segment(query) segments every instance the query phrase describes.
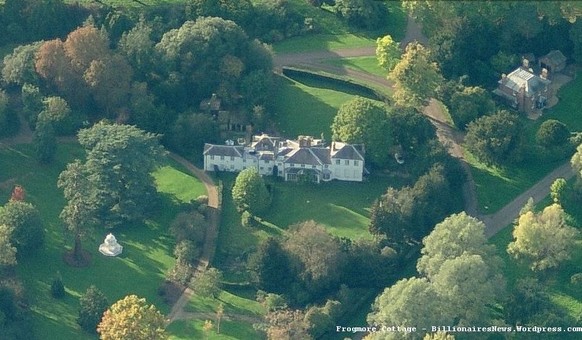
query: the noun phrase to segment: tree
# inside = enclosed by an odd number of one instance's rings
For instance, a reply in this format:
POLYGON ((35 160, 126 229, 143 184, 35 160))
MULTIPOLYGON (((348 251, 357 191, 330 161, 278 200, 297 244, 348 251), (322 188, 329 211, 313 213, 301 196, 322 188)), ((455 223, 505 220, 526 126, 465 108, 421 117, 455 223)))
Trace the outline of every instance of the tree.
POLYGON ((99 324, 104 313, 108 309, 109 305, 108 301, 104 294, 95 286, 91 285, 83 295, 79 298, 80 307, 77 322, 81 327, 81 328, 90 333, 96 333, 98 324, 99 324))
POLYGON ((165 320, 163 315, 158 311, 154 305, 148 305, 144 298, 140 298, 135 295, 129 295, 115 303, 103 314, 103 317, 97 328, 97 332, 99 333, 102 340, 150 339, 155 340, 168 339, 165 329, 165 320))
POLYGON ((527 261, 532 271, 542 271, 557 267, 559 263, 570 258, 573 247, 579 234, 577 230, 571 227, 566 224, 565 213, 559 205, 555 203, 545 208, 541 213, 536 213, 532 211, 527 211, 520 216, 513 232, 514 241, 509 244, 507 250, 510 255, 517 259, 523 259, 527 261))
POLYGON ((151 37, 152 35, 152 27, 147 24, 144 20, 140 20, 134 28, 123 34, 118 44, 118 49, 127 59, 134 70, 141 76, 141 80, 145 79, 147 74, 154 69, 154 63, 156 59, 156 51, 154 48, 154 42, 151 37))
POLYGON ((394 41, 390 35, 385 36, 380 38, 377 38, 376 43, 377 44, 376 51, 376 55, 378 62, 379 66, 389 72, 393 70, 393 69, 400 60, 401 50, 398 43, 394 41))
POLYGON ((205 270, 198 275, 193 278, 190 284, 191 288, 198 294, 202 296, 209 296, 213 298, 216 298, 220 292, 221 288, 222 274, 218 269, 214 268, 210 268, 205 270))
POLYGON ((352 100, 341 105, 335 117, 331 127, 333 135, 333 140, 340 141, 352 144, 364 144, 366 148, 366 153, 371 162, 378 166, 385 166, 391 155, 390 152, 391 143, 390 138, 386 137, 390 135, 390 129, 387 123, 387 115, 386 108, 381 105, 376 103, 371 100, 360 97, 357 97, 352 100))
POLYGON ((437 164, 419 178, 413 187, 405 187, 398 190, 391 188, 373 204, 369 229, 374 234, 383 234, 394 244, 402 246, 420 241, 433 228, 434 224, 441 220, 453 211, 455 207, 451 198, 451 187, 445 175, 443 165, 437 164))
POLYGON ((38 162, 42 164, 48 164, 52 162, 54 158, 57 148, 57 142, 55 134, 54 129, 51 122, 49 122, 45 119, 42 119, 37 122, 35 130, 33 134, 33 143, 35 151, 35 155, 38 162))
POLYGON ((220 135, 218 122, 213 119, 211 115, 199 113, 197 114, 181 114, 171 127, 170 132, 166 137, 168 143, 168 147, 182 154, 201 154, 205 143, 210 143, 217 142, 220 135))
POLYGON ((145 132, 133 126, 112 124, 101 122, 88 129, 79 130, 78 137, 80 144, 84 147, 87 154, 86 160, 83 166, 89 181, 89 191, 84 194, 95 197, 92 208, 96 213, 96 217, 101 224, 108 228, 124 224, 142 220, 155 209, 157 193, 151 173, 156 168, 165 152, 159 142, 159 136, 145 132))
POLYGON ((515 162, 519 159, 519 155, 521 147, 521 133, 522 131, 518 116, 507 111, 499 111, 492 115, 479 118, 468 125, 465 141, 466 146, 479 160, 488 164, 494 164, 499 165, 507 161, 515 162))
POLYGON ((395 82, 395 89, 394 98, 396 103, 402 106, 412 106, 418 109, 422 109, 435 94, 437 89, 442 84, 443 80, 438 67, 436 63, 430 60, 429 54, 429 50, 418 43, 415 42, 408 44, 401 59, 389 74, 388 78, 395 82))
POLYGON ((540 126, 536 134, 536 142, 541 145, 548 148, 561 146, 565 145, 568 141, 570 136, 570 132, 565 124, 557 120, 550 119, 543 122, 540 126))
POLYGON ((536 314, 539 314, 551 308, 552 304, 547 293, 546 288, 535 279, 533 278, 525 278, 517 281, 515 285, 515 289, 513 289, 504 309, 506 321, 512 324, 528 324, 536 314))
POLYGON ((224 315, 224 306, 222 302, 218 304, 216 312, 216 324, 217 334, 221 333, 220 332, 220 324, 222 319, 224 315))
POLYGON ((53 96, 44 98, 43 102, 44 108, 39 114, 37 124, 39 120, 44 120, 52 124, 56 134, 61 135, 72 135, 76 133, 77 129, 81 126, 82 118, 78 116, 74 116, 72 111, 69 106, 68 102, 64 98, 53 96))
POLYGON ((131 67, 125 59, 120 55, 115 54, 105 56, 100 59, 93 60, 83 74, 83 78, 88 85, 95 101, 100 108, 106 112, 107 116, 111 117, 114 111, 126 106, 128 101, 131 87, 132 71, 131 67))
POLYGON ((367 30, 375 30, 380 28, 386 15, 386 8, 381 3, 370 0, 336 0, 335 8, 336 14, 346 20, 348 24, 357 27, 363 28, 367 30))
POLYGON ((236 178, 235 183, 232 189, 232 194, 233 202, 239 211, 248 211, 254 215, 258 215, 265 211, 270 204, 270 195, 263 179, 255 168, 247 168, 239 173, 236 178))
POLYGON ((248 261, 248 267, 255 284, 260 289, 280 294, 287 292, 294 278, 291 268, 290 260, 288 255, 276 239, 270 237, 260 243, 255 253, 251 255, 248 261))
POLYGON ((17 263, 16 257, 17 249, 12 245, 10 240, 13 229, 4 224, 0 224, 0 249, 2 249, 2 252, 0 252, 0 271, 3 267, 7 267, 16 265, 17 263))
POLYGON ((567 187, 567 183, 565 179, 563 178, 557 178, 552 184, 550 188, 550 195, 554 203, 559 204, 560 204, 564 197, 565 191, 567 187))
POLYGON ((277 310, 269 312, 265 317, 268 323, 267 336, 269 340, 289 340, 300 339, 309 340, 313 339, 309 333, 309 326, 305 320, 304 315, 300 310, 290 310, 286 309, 284 310, 277 310))
MULTIPOLYGON (((409 327, 414 324, 420 332, 423 328, 430 331, 432 325, 452 325, 454 320, 450 310, 443 308, 446 302, 440 297, 432 284, 425 278, 419 278, 413 277, 409 279, 403 279, 395 283, 392 287, 386 288, 382 294, 378 296, 372 306, 372 312, 368 315, 367 320, 370 325, 391 325, 401 327, 409 327)), ((414 339, 418 337, 418 333, 389 332, 389 333, 377 332, 379 333, 371 333, 371 339, 414 339)))
POLYGON ((298 262, 300 269, 298 271, 308 290, 315 294, 322 291, 332 288, 339 284, 340 270, 345 259, 341 251, 339 242, 326 231, 324 227, 311 220, 290 226, 288 238, 285 240, 284 247, 293 259, 298 262))
POLYGON ((177 215, 170 227, 170 231, 175 238, 177 242, 184 240, 189 240, 195 242, 196 245, 201 246, 204 240, 207 223, 204 216, 196 211, 184 212, 177 215))
POLYGON ((496 256, 494 247, 488 244, 485 234, 485 227, 484 223, 468 215, 464 212, 451 215, 436 225, 434 229, 428 236, 423 239, 423 247, 421 251, 422 255, 417 263, 417 271, 431 279, 440 272, 441 267, 445 261, 453 259, 464 254, 479 255, 492 261, 500 261, 496 256))
POLYGON ((187 240, 183 240, 178 242, 174 248, 174 256, 178 262, 191 265, 195 263, 200 253, 200 249, 195 246, 194 242, 187 240))
POLYGON ((40 93, 40 89, 36 86, 27 83, 22 86, 21 93, 21 98, 23 106, 24 117, 28 123, 29 127, 36 127, 37 118, 40 112, 44 109, 43 98, 42 94, 40 93))
POLYGON ((392 107, 388 112, 388 119, 387 123, 390 128, 393 144, 401 146, 408 153, 416 153, 424 145, 436 137, 435 128, 425 116, 413 108, 409 107, 392 107))
POLYGON ((98 200, 98 196, 92 190, 88 172, 85 165, 78 160, 69 163, 64 171, 60 174, 56 185, 63 190, 67 203, 61 212, 59 216, 64 223, 66 230, 74 235, 74 246, 69 263, 76 266, 83 266, 87 264, 89 256, 82 250, 82 239, 91 229, 97 222, 96 200, 98 200))
POLYGON ((109 41, 105 33, 99 30, 92 24, 86 24, 70 33, 69 33, 63 45, 64 50, 71 63, 71 64, 78 74, 81 75, 88 69, 94 60, 100 60, 104 58, 110 53, 109 46, 109 41))
POLYGON ((464 87, 462 91, 458 91, 453 94, 450 101, 450 111, 456 126, 462 130, 466 129, 468 124, 476 119, 488 114, 493 113, 495 106, 494 102, 488 92, 481 87, 464 87))
POLYGON ((11 84, 24 85, 25 83, 34 84, 38 83, 39 77, 35 70, 35 57, 42 43, 43 42, 36 42, 26 45, 22 45, 15 48, 11 54, 5 56, 3 62, 2 77, 5 82, 11 84))
POLYGON ((30 203, 19 201, 10 201, 0 209, 0 225, 5 225, 9 228, 13 229, 10 242, 15 246, 18 252, 22 255, 27 255, 41 247, 44 242, 45 234, 40 214, 36 207, 30 203))
POLYGON ((434 288, 444 301, 442 311, 453 316, 459 326, 468 326, 479 324, 491 323, 491 307, 502 300, 504 295, 504 281, 499 268, 490 264, 488 260, 480 255, 465 253, 452 259, 446 260, 440 267, 440 271, 430 278, 434 288))

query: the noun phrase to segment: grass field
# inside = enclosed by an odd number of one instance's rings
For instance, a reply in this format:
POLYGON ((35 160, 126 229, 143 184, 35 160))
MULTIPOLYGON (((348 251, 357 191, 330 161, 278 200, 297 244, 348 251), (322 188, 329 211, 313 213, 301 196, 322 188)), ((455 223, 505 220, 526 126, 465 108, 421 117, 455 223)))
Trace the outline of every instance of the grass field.
POLYGON ((277 77, 278 94, 275 103, 275 118, 279 132, 281 135, 292 137, 300 135, 310 135, 319 137, 322 132, 327 140, 331 139, 331 124, 340 106, 344 103, 352 99, 357 95, 365 95, 352 89, 335 86, 331 86, 327 83, 323 81, 300 79, 297 80, 286 77, 277 77))
POLYGON ((582 132, 582 96, 580 95, 582 92, 582 77, 579 76, 559 90, 558 96, 560 100, 556 106, 548 110, 548 113, 543 116, 543 120, 551 119, 555 119, 559 120, 568 126, 568 128, 572 131, 582 132))
MULTIPOLYGON (((99 245, 109 231, 103 228, 94 231, 82 244, 92 255, 92 264, 85 268, 71 268, 62 261, 64 250, 72 244, 70 235, 64 234, 58 215, 65 202, 60 191, 56 186, 56 178, 70 160, 83 157, 83 150, 76 144, 60 144, 55 162, 49 166, 40 166, 33 160, 31 144, 0 148, 0 183, 10 181, 23 185, 27 192, 27 201, 36 205, 40 212, 47 230, 45 246, 33 256, 20 259, 17 272, 24 283, 33 315, 34 327, 37 335, 48 334, 55 339, 78 339, 91 337, 79 329, 75 321, 78 313, 78 299, 92 283, 105 293, 111 304, 129 293, 144 297, 159 308, 162 312, 167 313, 170 309, 156 292, 163 280, 165 273, 174 261, 172 256, 173 238, 167 233, 167 227, 179 209, 179 205, 195 198, 204 191, 203 184, 196 179, 187 175, 179 168, 171 167, 171 163, 154 173, 158 183, 158 190, 163 194, 162 205, 156 217, 141 225, 129 226, 113 231, 124 249, 123 255, 115 258, 106 258, 97 251, 99 245), (55 300, 50 295, 50 283, 57 274, 61 275, 68 295, 62 300, 55 300), (169 185, 173 179, 180 180, 181 187, 169 185)), ((0 189, 3 204, 9 196, 11 187, 0 189)))
POLYGON ((387 71, 380 67, 376 57, 370 56, 372 57, 360 57, 337 59, 332 59, 325 61, 325 63, 331 65, 345 68, 368 73, 375 75, 384 77, 387 76, 387 71))
MULTIPOLYGON (((171 335, 169 340, 188 340, 197 339, 236 340, 245 339, 252 340, 263 339, 257 331, 253 329, 253 325, 249 323, 238 321, 222 320, 220 326, 220 334, 216 334, 216 328, 214 328, 206 335, 203 329, 204 320, 189 320, 187 321, 181 320, 172 323, 168 328, 168 330, 171 335)), ((215 326, 215 319, 210 319, 215 326)))

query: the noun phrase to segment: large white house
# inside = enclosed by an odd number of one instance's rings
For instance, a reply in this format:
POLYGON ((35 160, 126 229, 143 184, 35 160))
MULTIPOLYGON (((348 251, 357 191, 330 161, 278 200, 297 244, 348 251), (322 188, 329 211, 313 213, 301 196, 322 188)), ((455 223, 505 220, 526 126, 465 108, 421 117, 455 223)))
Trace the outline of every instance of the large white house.
POLYGON ((230 141, 226 145, 204 144, 204 170, 209 171, 221 171, 238 172, 250 167, 256 168, 261 175, 274 175, 282 177, 287 181, 309 180, 315 182, 337 180, 362 182, 365 169, 364 145, 354 145, 338 142, 333 142, 327 147, 322 139, 315 139, 310 136, 301 136, 296 140, 285 140, 281 138, 263 134, 259 136, 253 136, 252 141, 249 145, 235 145, 230 141))

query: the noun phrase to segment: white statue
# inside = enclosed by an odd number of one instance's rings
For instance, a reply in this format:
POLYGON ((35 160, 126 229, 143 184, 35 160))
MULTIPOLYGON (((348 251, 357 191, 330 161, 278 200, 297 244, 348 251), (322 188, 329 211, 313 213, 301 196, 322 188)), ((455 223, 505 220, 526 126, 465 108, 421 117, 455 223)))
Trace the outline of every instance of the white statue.
POLYGON ((117 241, 114 235, 110 233, 106 236, 104 243, 103 243, 99 246, 99 250, 103 255, 110 256, 116 256, 122 253, 123 247, 117 243, 117 241))

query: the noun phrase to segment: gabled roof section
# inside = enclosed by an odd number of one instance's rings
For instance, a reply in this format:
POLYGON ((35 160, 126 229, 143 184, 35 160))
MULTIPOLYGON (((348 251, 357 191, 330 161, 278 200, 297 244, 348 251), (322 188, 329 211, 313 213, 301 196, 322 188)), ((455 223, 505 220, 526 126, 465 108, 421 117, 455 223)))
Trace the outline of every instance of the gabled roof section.
MULTIPOLYGON (((348 144, 344 144, 336 153, 332 155, 332 158, 344 159, 353 160, 364 160, 364 158, 360 152, 352 145, 348 144)), ((336 145, 338 144, 340 143, 336 143, 336 145)))
POLYGON ((317 147, 315 147, 309 148, 320 161, 323 164, 331 164, 330 150, 329 148, 317 147))
POLYGON ((285 159, 285 163, 303 164, 310 165, 321 165, 324 163, 308 148, 301 148, 293 150, 293 152, 289 154, 289 158, 285 159))
POLYGON ((244 147, 240 146, 216 145, 209 144, 205 144, 204 151, 204 155, 218 156, 235 157, 241 157, 244 151, 244 147))

